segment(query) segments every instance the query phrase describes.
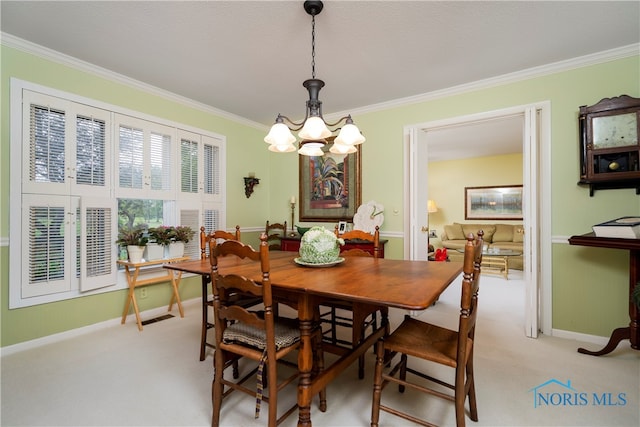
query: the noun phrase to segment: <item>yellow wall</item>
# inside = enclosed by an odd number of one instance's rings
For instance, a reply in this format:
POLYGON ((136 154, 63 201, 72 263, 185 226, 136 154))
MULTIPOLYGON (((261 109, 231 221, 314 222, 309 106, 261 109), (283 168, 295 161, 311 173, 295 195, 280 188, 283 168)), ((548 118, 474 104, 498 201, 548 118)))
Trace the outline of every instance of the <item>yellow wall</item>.
MULTIPOLYGON (((354 114, 354 120, 368 138, 362 149, 362 201, 375 200, 383 204, 386 212, 382 233, 392 234, 385 250, 388 257, 402 258, 402 243, 404 196, 403 130, 404 126, 549 100, 551 107, 551 156, 553 259, 553 328, 608 337, 613 328, 628 324, 626 295, 628 255, 624 251, 602 250, 566 245, 566 236, 588 232, 592 224, 623 215, 640 215, 640 197, 631 189, 600 191, 590 198, 587 190, 576 185, 579 174, 577 120, 578 106, 594 104, 603 98, 626 94, 640 98, 640 55, 413 104, 373 112, 354 114)), ((266 130, 218 116, 212 112, 189 106, 23 52, 2 45, 0 69, 1 98, 0 185, 0 236, 4 242, 8 241, 9 153, 9 80, 14 77, 215 132, 226 136, 228 149, 227 189, 228 195, 228 226, 239 224, 244 228, 261 227, 266 219, 290 219, 289 196, 297 194, 298 158, 296 153, 280 155, 268 152, 262 139, 266 130), (253 170, 261 180, 251 198, 244 197, 242 176, 253 170)), ((124 303, 125 292, 121 291, 15 310, 8 310, 8 262, 10 247, 0 246, 1 345, 5 346, 119 317, 124 303)), ((149 301, 155 306, 164 305, 166 291, 160 285, 149 289, 149 301)), ((197 297, 199 290, 198 279, 185 282, 184 298, 197 297)))
MULTIPOLYGON (((478 223, 496 222, 507 223, 522 223, 522 221, 481 221, 465 220, 465 187, 522 185, 523 179, 523 154, 510 154, 508 155, 494 156, 457 160, 430 162, 428 166, 428 190, 429 198, 435 201, 438 207, 438 211, 429 215, 429 229, 437 231, 438 237, 442 233, 444 225, 455 222, 478 223), (476 171, 481 170, 480 174, 465 174, 460 171, 476 171)), ((430 243, 437 247, 439 243, 439 239, 430 238, 430 243)))

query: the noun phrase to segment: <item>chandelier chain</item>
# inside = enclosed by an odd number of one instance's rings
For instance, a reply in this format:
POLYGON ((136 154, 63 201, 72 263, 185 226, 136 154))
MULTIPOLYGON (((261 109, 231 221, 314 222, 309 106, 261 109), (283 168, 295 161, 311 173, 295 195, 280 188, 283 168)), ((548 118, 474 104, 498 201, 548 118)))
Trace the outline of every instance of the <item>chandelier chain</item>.
POLYGON ((315 15, 313 15, 312 18, 312 63, 311 61, 312 67, 312 79, 315 79, 315 28, 315 15))

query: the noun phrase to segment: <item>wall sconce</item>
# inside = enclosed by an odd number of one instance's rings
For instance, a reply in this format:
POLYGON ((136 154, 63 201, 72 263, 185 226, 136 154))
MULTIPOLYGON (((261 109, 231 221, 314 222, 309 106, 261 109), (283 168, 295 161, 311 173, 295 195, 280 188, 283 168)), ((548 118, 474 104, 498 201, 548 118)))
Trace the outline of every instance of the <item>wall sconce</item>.
POLYGON ((248 177, 244 177, 245 190, 245 194, 247 198, 249 198, 253 192, 254 186, 258 184, 259 184, 259 179, 255 178, 255 174, 250 172, 248 177))

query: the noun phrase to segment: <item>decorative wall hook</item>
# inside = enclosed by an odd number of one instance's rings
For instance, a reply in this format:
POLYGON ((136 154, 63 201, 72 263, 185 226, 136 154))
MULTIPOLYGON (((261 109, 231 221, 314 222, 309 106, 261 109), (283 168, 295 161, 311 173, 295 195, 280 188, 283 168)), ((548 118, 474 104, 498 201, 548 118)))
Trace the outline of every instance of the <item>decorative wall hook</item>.
POLYGON ((245 194, 247 198, 249 198, 253 192, 253 189, 255 185, 259 184, 259 179, 254 177, 244 177, 245 189, 245 194))

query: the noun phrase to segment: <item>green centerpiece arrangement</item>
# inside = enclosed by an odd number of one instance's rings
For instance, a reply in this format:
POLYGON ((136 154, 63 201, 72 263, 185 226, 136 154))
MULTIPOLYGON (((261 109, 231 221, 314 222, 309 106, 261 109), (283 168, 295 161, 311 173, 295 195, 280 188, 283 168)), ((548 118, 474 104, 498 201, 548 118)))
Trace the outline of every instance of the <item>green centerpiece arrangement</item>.
POLYGON ((335 236, 334 232, 328 230, 320 226, 314 226, 302 235, 299 252, 300 256, 300 261, 307 264, 330 264, 338 261, 340 250, 340 246, 344 244, 344 240, 335 236))

